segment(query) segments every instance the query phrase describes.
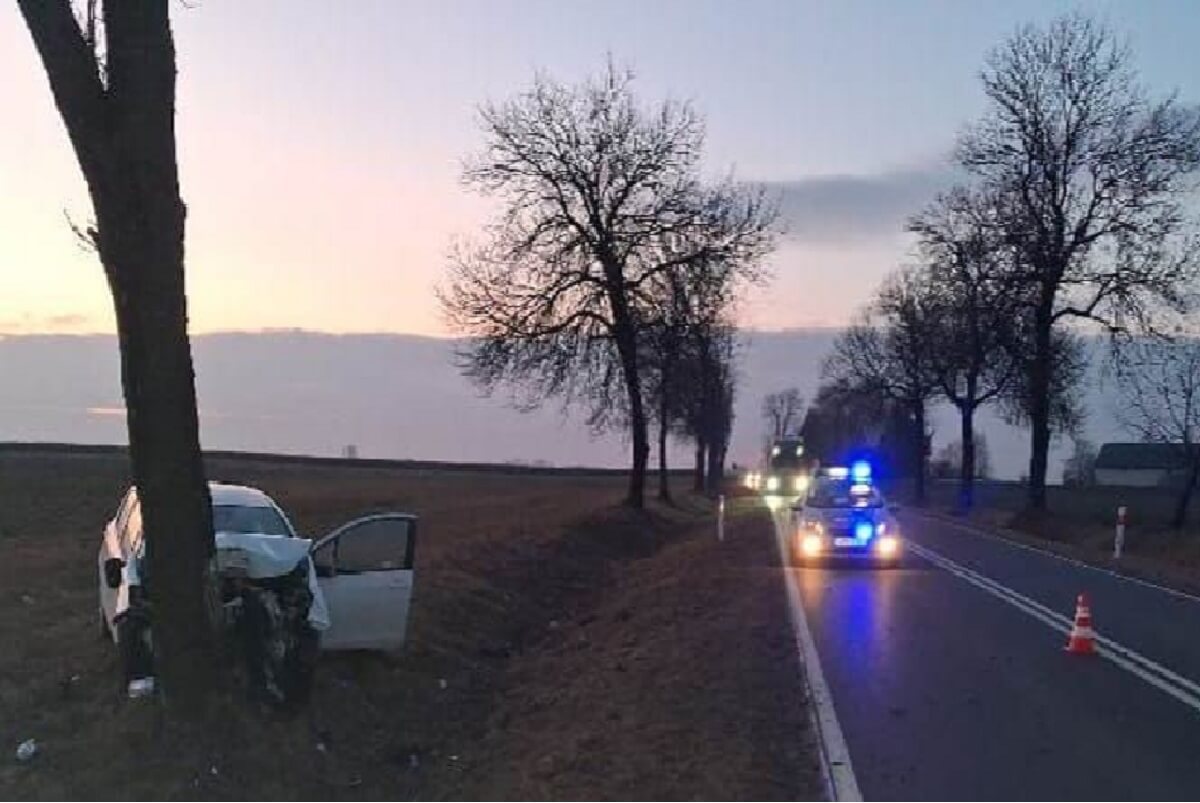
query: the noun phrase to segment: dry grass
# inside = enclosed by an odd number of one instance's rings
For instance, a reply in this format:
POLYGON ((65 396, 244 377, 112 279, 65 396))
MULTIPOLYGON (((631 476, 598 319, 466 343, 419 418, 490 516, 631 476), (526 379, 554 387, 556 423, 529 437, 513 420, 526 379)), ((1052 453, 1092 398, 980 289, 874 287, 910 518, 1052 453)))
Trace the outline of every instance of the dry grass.
POLYGON ((409 647, 397 656, 362 654, 323 657, 310 711, 288 719, 234 709, 224 727, 190 733, 164 720, 152 703, 126 701, 119 686, 115 650, 96 636, 95 555, 101 529, 127 480, 121 456, 0 453, 0 639, 0 795, 7 797, 253 798, 642 797, 806 797, 817 790, 781 587, 771 553, 770 522, 760 514, 738 518, 725 545, 714 542, 709 515, 697 505, 635 514, 620 507, 621 478, 535 476, 293 464, 224 459, 210 461, 210 476, 260 486, 277 498, 303 533, 314 536, 363 511, 401 508, 423 516, 409 647), (26 765, 10 758, 18 741, 36 737, 42 751, 26 765))

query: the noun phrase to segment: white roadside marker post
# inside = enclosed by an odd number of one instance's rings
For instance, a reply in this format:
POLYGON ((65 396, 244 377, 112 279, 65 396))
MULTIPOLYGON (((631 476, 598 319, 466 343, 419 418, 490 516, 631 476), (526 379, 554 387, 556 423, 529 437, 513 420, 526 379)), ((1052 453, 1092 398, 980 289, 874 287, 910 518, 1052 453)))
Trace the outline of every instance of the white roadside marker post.
POLYGON ((1117 508, 1117 520, 1115 537, 1113 555, 1114 560, 1118 560, 1122 557, 1123 547, 1125 539, 1126 519, 1127 507, 1122 505, 1117 508))
POLYGON ((717 533, 718 541, 723 543, 724 537, 725 496, 721 494, 718 499, 717 533))

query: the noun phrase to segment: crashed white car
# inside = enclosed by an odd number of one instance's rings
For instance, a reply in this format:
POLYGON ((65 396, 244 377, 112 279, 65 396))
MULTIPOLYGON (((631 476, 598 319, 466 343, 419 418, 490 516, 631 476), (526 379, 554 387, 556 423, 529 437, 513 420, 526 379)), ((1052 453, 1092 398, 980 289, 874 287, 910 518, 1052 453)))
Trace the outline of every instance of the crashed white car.
MULTIPOLYGON (((417 516, 403 513, 376 514, 353 520, 314 542, 298 537, 286 515, 268 495, 255 488, 210 482, 216 549, 216 562, 228 624, 239 627, 253 650, 261 652, 262 664, 280 663, 288 656, 323 649, 395 650, 404 644, 412 589, 417 516)), ((98 557, 100 626, 120 648, 128 679, 134 680, 152 675, 149 614, 144 587, 154 579, 145 577, 145 538, 137 489, 130 488, 105 530, 98 557)), ((289 696, 272 678, 259 678, 277 699, 289 696)), ((268 666, 267 675, 279 670, 268 666)))

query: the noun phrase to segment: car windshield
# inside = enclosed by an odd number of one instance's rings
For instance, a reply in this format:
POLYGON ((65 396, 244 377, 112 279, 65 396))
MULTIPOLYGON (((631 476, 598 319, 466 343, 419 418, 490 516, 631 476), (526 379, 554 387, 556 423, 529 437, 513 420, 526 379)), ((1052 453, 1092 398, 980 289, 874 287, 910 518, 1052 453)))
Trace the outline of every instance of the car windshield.
POLYGON ((230 533, 251 533, 282 536, 289 536, 293 535, 280 513, 272 507, 262 506, 221 505, 214 507, 214 531, 230 533))
POLYGON ((856 483, 849 479, 821 477, 813 484, 805 505, 815 508, 873 508, 882 506, 882 498, 873 486, 856 483))
POLYGON ((777 470, 793 469, 802 467, 804 463, 804 445, 799 441, 786 440, 775 443, 772 448, 769 463, 771 468, 777 470))

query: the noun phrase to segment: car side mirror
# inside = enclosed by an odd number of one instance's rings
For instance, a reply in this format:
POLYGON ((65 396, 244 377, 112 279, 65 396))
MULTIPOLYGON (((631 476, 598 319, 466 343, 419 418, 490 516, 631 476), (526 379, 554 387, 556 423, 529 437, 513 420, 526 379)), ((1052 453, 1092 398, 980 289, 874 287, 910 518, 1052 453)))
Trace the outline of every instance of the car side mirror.
POLYGON ((122 576, 125 563, 119 558, 107 558, 103 565, 104 576, 106 585, 111 589, 116 589, 120 587, 123 578, 122 576))

